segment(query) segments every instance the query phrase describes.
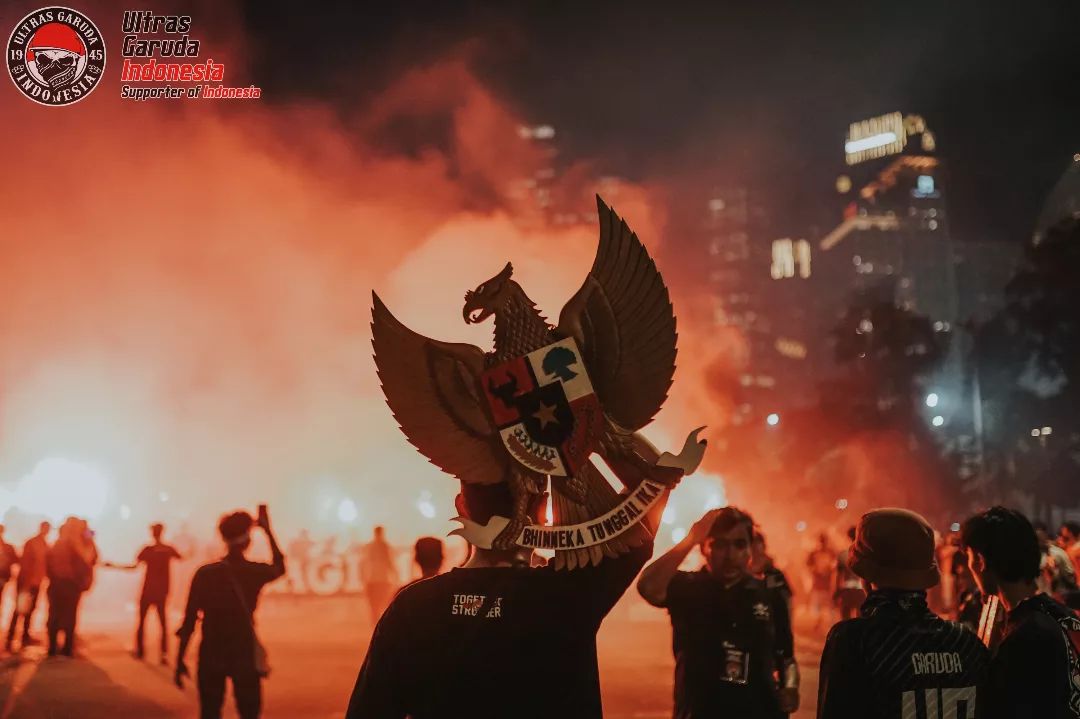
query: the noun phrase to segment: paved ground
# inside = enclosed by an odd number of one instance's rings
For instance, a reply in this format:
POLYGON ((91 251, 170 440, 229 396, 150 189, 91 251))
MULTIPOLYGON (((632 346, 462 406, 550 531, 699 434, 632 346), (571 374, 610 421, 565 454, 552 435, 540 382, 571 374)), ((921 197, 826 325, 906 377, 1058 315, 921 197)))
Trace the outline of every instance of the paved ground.
MULTIPOLYGON (((129 655, 130 626, 121 622, 126 607, 96 607, 84 617, 82 659, 47 659, 39 646, 17 655, 0 656, 0 719, 188 719, 196 716, 196 691, 190 686, 181 692, 171 684, 171 668, 137 661, 129 655)), ((260 625, 275 671, 265 686, 266 719, 320 719, 341 716, 365 650, 370 627, 360 598, 293 598, 273 596, 260 605, 260 625)), ((630 604, 618 606, 600 632, 599 649, 603 698, 607 719, 657 719, 670 716, 672 661, 670 653, 670 629, 659 612, 630 604)), ((800 634, 797 651, 804 678, 802 719, 812 717, 817 684, 816 666, 821 643, 800 634)), ((236 717, 229 707, 226 717, 236 717)))

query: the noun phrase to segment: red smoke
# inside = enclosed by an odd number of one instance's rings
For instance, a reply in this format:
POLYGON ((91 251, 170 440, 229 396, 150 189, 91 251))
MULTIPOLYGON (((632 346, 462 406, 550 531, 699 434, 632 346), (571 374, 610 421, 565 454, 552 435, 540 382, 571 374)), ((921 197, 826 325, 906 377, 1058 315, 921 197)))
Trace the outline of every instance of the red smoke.
MULTIPOLYGON (((45 457, 91 462, 112 479, 109 504, 97 521, 106 550, 124 551, 150 520, 185 521, 206 535, 221 510, 269 501, 287 532, 305 523, 319 533, 361 531, 383 521, 396 541, 447 531, 456 487, 406 444, 383 402, 370 356, 370 292, 375 288, 404 323, 429 336, 490 346, 490 326, 466 327, 460 317, 461 295, 513 260, 516 277, 551 320, 584 278, 596 249, 595 223, 546 226, 536 211, 508 194, 515 179, 532 177, 547 159, 516 132, 526 122, 476 80, 460 57, 405 71, 386 90, 346 119, 319 104, 189 101, 130 102, 119 99, 118 52, 99 88, 83 102, 67 108, 42 108, 7 91, 2 121, 7 171, 0 182, 3 302, 0 306, 0 378, 3 388, 0 478, 12 484, 45 457), (413 156, 388 151, 379 139, 402 118, 427 118, 447 129, 448 142, 413 156), (347 525, 336 514, 343 499, 355 500, 360 518, 347 525), (415 508, 422 492, 430 493, 439 514, 427 520, 415 508), (121 504, 132 508, 130 520, 120 518, 121 504)), ((706 339, 682 320, 676 387, 653 435, 674 443, 698 423, 718 430, 726 416, 705 389, 706 339)), ((609 181, 604 196, 631 224, 664 267, 665 209, 656 188, 609 181)), ((598 180, 584 162, 554 181, 554 191, 587 203, 598 180)), ((109 38, 118 10, 90 12, 109 38)), ((677 277, 669 277, 678 313, 689 300, 677 277)), ((203 54, 238 67, 226 52, 204 46, 203 54)))

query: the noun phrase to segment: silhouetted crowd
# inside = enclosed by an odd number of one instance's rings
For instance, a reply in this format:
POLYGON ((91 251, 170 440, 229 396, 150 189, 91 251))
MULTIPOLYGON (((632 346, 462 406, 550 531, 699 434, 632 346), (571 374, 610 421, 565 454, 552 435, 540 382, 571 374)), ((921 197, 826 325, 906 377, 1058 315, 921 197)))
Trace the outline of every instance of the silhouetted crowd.
MULTIPOLYGON (((527 549, 501 550, 473 548, 466 562, 445 574, 445 544, 435 537, 419 537, 411 552, 420 577, 399 587, 398 553, 378 526, 367 544, 357 544, 364 592, 376 627, 349 704, 347 719, 427 719, 439 717, 602 717, 595 639, 600 624, 636 577, 640 597, 670 615, 674 659, 674 718, 727 717, 779 719, 798 710, 802 696, 794 648, 793 609, 801 610, 806 630, 827 629, 818 682, 818 718, 1077 719, 1080 715, 1079 524, 1066 521, 1055 534, 1016 511, 998 506, 970 517, 943 539, 921 515, 895 507, 870 511, 848 532, 846 545, 837 549, 823 533, 805 559, 805 592, 795 589, 768 552, 765 534, 749 514, 732 506, 708 511, 678 543, 652 561, 651 540, 573 570, 558 570, 527 549), (690 554, 697 549, 704 563, 694 570, 690 554)), ((241 510, 224 516, 217 527, 226 555, 200 565, 191 578, 173 666, 178 687, 191 677, 186 650, 201 626, 195 677, 202 719, 220 718, 229 684, 241 719, 256 719, 262 712, 262 682, 270 673, 270 655, 258 636, 255 614, 263 587, 287 573, 265 506, 254 516, 241 510), (269 563, 247 559, 254 529, 262 531, 271 550, 269 563)), ((19 551, 0 536, 0 590, 14 579, 15 597, 6 643, 8 652, 39 643, 29 629, 43 589, 48 601, 48 655, 74 655, 80 599, 92 585, 99 554, 86 521, 68 517, 51 543, 52 527, 45 521, 19 551)), ((183 554, 164 540, 164 525, 153 524, 150 541, 131 564, 101 563, 116 569, 144 569, 133 654, 143 659, 146 617, 153 611, 160 625, 160 662, 169 663, 168 605, 172 566, 183 554)), ((465 489, 460 504, 474 521, 485 523, 508 509, 498 497, 465 489)), ((306 562, 306 531, 290 545, 290 554, 306 562)), ((643 519, 655 532, 663 502, 643 519)))

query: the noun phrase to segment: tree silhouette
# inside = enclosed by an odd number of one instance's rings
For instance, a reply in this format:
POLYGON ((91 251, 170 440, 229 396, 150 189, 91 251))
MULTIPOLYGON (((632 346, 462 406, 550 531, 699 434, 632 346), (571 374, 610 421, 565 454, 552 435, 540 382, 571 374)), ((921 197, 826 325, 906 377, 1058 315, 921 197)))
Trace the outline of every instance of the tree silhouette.
POLYGON ((1070 217, 1051 227, 1038 241, 1026 244, 1022 264, 1005 288, 1006 303, 1002 310, 975 329, 973 357, 989 419, 987 441, 1011 459, 1018 483, 1043 501, 1067 506, 1076 504, 1080 467, 1076 461, 1080 444, 1080 421, 1075 410, 1080 402, 1080 219, 1070 217))
POLYGON ((885 424, 914 428, 915 406, 919 379, 934 369, 944 358, 947 346, 942 334, 934 331, 931 321, 927 317, 897 306, 891 301, 861 293, 855 298, 832 333, 835 344, 834 356, 837 362, 848 368, 848 375, 834 385, 833 391, 841 394, 841 401, 855 405, 855 415, 865 420, 876 419, 885 424))

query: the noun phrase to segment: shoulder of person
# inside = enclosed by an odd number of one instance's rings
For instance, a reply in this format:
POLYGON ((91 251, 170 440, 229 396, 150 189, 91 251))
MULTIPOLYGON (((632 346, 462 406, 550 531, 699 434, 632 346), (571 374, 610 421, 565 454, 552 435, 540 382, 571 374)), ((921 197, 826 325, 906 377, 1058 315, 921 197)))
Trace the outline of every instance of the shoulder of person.
POLYGON ((772 591, 768 586, 766 579, 748 575, 741 585, 741 590, 757 594, 764 594, 769 593, 772 591))
POLYGON ((849 619, 843 620, 835 624, 828 633, 826 639, 826 645, 842 645, 848 647, 854 646, 858 644, 866 628, 867 620, 861 616, 849 619))

